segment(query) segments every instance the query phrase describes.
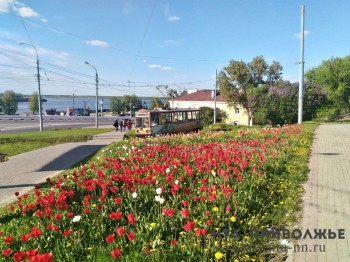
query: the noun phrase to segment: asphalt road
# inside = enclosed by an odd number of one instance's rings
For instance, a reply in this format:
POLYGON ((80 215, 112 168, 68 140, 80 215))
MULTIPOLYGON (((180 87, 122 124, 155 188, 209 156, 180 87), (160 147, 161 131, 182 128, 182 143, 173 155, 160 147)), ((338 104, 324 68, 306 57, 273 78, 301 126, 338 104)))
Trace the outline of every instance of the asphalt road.
MULTIPOLYGON (((33 131, 39 131, 39 116, 0 116, 0 134, 6 134, 26 132, 33 131)), ((92 127, 92 128, 96 126, 96 118, 93 116, 43 116, 43 130, 53 129, 72 128, 88 127, 92 127)), ((116 118, 122 119, 121 117, 109 116, 98 117, 99 122, 99 126, 107 127, 109 126, 113 129, 113 124, 116 118)))

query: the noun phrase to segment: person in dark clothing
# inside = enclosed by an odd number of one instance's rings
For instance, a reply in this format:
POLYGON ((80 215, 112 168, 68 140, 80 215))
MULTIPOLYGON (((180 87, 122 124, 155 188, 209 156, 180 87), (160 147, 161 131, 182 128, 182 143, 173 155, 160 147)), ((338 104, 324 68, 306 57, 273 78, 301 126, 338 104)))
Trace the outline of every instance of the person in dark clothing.
POLYGON ((120 122, 120 132, 123 132, 124 126, 124 122, 122 119, 120 122))
POLYGON ((117 119, 116 119, 114 123, 113 124, 114 128, 115 126, 115 131, 118 131, 119 125, 119 123, 117 119))
POLYGON ((126 120, 124 120, 123 123, 123 130, 125 133, 127 125, 126 123, 126 120))

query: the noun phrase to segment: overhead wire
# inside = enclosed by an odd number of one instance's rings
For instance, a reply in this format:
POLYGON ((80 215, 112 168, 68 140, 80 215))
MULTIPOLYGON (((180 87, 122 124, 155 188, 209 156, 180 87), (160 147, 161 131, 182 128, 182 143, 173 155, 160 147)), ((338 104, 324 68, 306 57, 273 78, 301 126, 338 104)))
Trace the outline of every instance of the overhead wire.
POLYGON ((15 0, 12 0, 13 3, 15 7, 15 9, 17 12, 17 13, 21 20, 23 26, 29 39, 31 44, 34 46, 33 43, 32 39, 27 28, 21 15, 17 7, 15 0))
MULTIPOLYGON (((230 61, 228 60, 223 60, 205 59, 201 59, 186 57, 174 57, 160 56, 142 55, 125 50, 114 46, 110 44, 105 48, 109 48, 129 55, 132 56, 140 58, 150 58, 154 59, 171 60, 188 61, 199 62, 220 63, 227 63, 230 61)), ((26 18, 25 20, 30 23, 36 24, 45 27, 74 37, 80 39, 87 41, 91 40, 91 38, 79 35, 78 34, 66 31, 53 26, 51 26, 26 18)), ((6 13, 6 14, 12 16, 17 17, 19 16, 10 13, 6 13)))
POLYGON ((153 6, 152 10, 147 22, 142 38, 138 48, 137 53, 134 60, 131 70, 131 71, 129 75, 128 80, 129 82, 131 78, 135 68, 137 59, 138 59, 141 49, 143 45, 144 40, 147 34, 150 24, 157 2, 157 0, 155 0, 153 6))
MULTIPOLYGON (((141 50, 146 36, 157 4, 157 0, 155 0, 153 6, 151 13, 148 19, 147 24, 145 29, 139 46, 136 54, 114 47, 109 45, 108 47, 116 50, 136 57, 130 73, 129 78, 129 81, 134 71, 137 59, 140 57, 149 58, 164 59, 181 60, 185 60, 207 62, 228 62, 226 61, 203 59, 184 58, 168 57, 154 56, 140 55, 141 50)), ((53 67, 71 74, 77 75, 85 77, 93 78, 94 77, 66 68, 57 66, 42 60, 40 60, 41 64, 45 64, 49 66, 53 67)), ((63 33, 82 39, 87 40, 91 39, 69 32, 65 31, 55 27, 45 25, 41 23, 28 19, 27 20, 28 22, 35 23, 45 27, 50 28, 63 33)), ((18 15, 14 15, 9 13, 6 13, 20 18, 24 28, 31 43, 34 47, 31 37, 23 19, 18 9, 14 0, 13 1, 18 15)), ((76 81, 80 84, 91 84, 85 82, 80 79, 68 76, 52 71, 45 69, 49 72, 61 76, 59 77, 67 78, 71 80, 76 81)), ((101 78, 98 80, 108 82, 112 85, 128 87, 130 90, 139 86, 134 85, 130 85, 130 80, 129 82, 128 80, 129 85, 113 84, 113 82, 101 78)), ((206 80, 202 81, 198 81, 186 83, 174 83, 173 85, 179 86, 180 85, 184 85, 208 81, 206 80)), ((13 57, 6 56, 20 63, 25 64, 31 67, 31 66, 13 57)), ((24 56, 26 56, 17 51, 6 49, 8 51, 24 56)), ((147 87, 153 87, 160 84, 149 85, 148 83, 147 87)), ((126 91, 124 90, 118 90, 121 91, 126 91)))
MULTIPOLYGON (((53 74, 64 79, 67 79, 71 81, 71 83, 77 83, 81 85, 94 85, 95 83, 87 81, 60 73, 51 70, 42 66, 48 66, 65 72, 74 75, 81 77, 87 78, 94 79, 94 76, 86 74, 67 68, 56 65, 40 59, 40 65, 41 65, 40 69, 51 74, 53 74)), ((149 83, 133 82, 129 81, 125 84, 115 83, 111 81, 100 78, 99 79, 101 82, 99 86, 115 86, 124 87, 128 88, 128 91, 135 91, 140 92, 135 88, 144 87, 149 87, 153 88, 157 86, 162 84, 160 83, 149 83)), ((27 55, 23 53, 0 45, 0 49, 4 50, 0 52, 0 54, 9 58, 17 62, 29 66, 26 68, 35 68, 35 66, 28 64, 26 60, 20 59, 16 56, 18 56, 29 58, 35 61, 36 58, 27 55), (4 53, 4 51, 11 53, 17 55, 15 56, 4 53)), ((171 83, 167 85, 176 85, 174 86, 183 85, 188 85, 201 82, 209 81, 211 80, 199 80, 201 81, 196 81, 181 83, 171 83)), ((51 78, 50 81, 55 83, 55 81, 59 82, 60 80, 55 79, 51 78)), ((119 89, 115 91, 122 91, 120 92, 126 91, 119 89)))

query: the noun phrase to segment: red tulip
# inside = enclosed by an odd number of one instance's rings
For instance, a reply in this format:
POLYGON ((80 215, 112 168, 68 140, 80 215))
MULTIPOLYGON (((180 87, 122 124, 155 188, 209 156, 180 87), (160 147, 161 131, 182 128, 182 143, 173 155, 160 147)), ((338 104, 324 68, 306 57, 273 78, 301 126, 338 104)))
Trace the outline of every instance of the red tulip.
POLYGON ((25 259, 25 253, 23 251, 19 251, 15 253, 13 257, 14 261, 21 261, 25 259))
POLYGON ((40 237, 41 233, 40 229, 34 226, 31 230, 31 234, 29 235, 33 238, 37 238, 40 237))
POLYGON ((67 237, 71 235, 72 231, 71 229, 67 229, 69 230, 64 230, 64 236, 67 237))
POLYGON ((135 223, 135 217, 133 213, 129 213, 131 214, 127 214, 129 215, 127 216, 129 224, 134 225, 135 223))
POLYGON ((117 205, 120 205, 122 201, 123 200, 119 197, 115 198, 114 200, 117 205))
POLYGON ((122 218, 123 213, 121 212, 112 212, 109 216, 111 220, 121 220, 122 218))
POLYGON ((119 229, 118 227, 116 231, 118 235, 119 236, 123 236, 125 232, 125 229, 123 227, 119 227, 119 229))
POLYGON ((10 255, 12 252, 13 251, 9 248, 7 248, 2 251, 2 255, 6 257, 10 256, 10 255))
POLYGON ((135 238, 136 234, 132 232, 131 231, 128 235, 127 233, 127 237, 129 241, 131 241, 135 238))
POLYGON ((188 221, 184 227, 183 225, 183 229, 187 232, 190 231, 194 228, 195 224, 196 223, 192 221, 188 221))
POLYGON ((29 238, 29 234, 26 234, 20 237, 20 241, 23 243, 27 242, 29 238))
POLYGON ((176 246, 177 245, 177 241, 175 240, 170 240, 170 245, 172 246, 176 246))
POLYGON ((4 242, 9 245, 13 243, 13 239, 12 235, 9 235, 4 238, 4 242))
POLYGON ((111 256, 115 259, 119 258, 122 252, 120 249, 115 249, 111 252, 111 256))
POLYGON ((187 208, 185 209, 184 209, 180 212, 183 218, 184 217, 185 218, 189 217, 190 212, 189 211, 187 208))
POLYGON ((105 238, 105 241, 108 243, 113 243, 115 238, 115 235, 114 234, 110 234, 109 236, 105 238))

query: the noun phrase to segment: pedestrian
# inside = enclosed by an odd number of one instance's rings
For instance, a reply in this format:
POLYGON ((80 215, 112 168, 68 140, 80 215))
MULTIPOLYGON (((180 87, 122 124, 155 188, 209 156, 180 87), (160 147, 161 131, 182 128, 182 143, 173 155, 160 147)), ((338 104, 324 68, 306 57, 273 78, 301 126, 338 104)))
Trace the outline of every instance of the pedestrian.
POLYGON ((117 118, 113 124, 114 128, 115 126, 115 132, 117 132, 119 127, 119 124, 117 118))
POLYGON ((127 125, 126 123, 126 120, 124 120, 123 123, 123 130, 125 133, 127 125))
POLYGON ((124 121, 122 119, 120 122, 120 132, 123 132, 124 121))
POLYGON ((132 125, 130 118, 129 120, 128 118, 126 125, 127 125, 127 128, 130 132, 132 125))

